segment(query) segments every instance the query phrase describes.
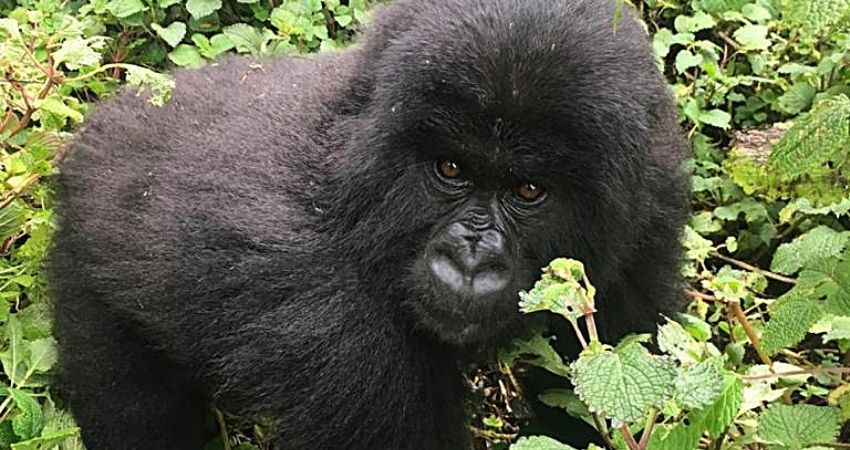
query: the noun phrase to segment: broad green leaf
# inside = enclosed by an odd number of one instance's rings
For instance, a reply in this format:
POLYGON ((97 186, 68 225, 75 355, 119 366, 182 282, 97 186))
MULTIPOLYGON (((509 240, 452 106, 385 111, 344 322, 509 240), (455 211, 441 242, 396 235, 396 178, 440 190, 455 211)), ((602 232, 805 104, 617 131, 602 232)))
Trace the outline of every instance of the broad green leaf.
POLYGON ((761 336, 761 345, 763 350, 769 354, 774 354, 787 347, 795 345, 803 340, 810 327, 816 323, 823 315, 823 310, 814 300, 797 297, 792 297, 772 305, 770 318, 761 336))
POLYGON ((687 409, 700 409, 713 404, 722 393, 724 388, 724 373, 720 357, 715 357, 701 362, 696 365, 682 369, 677 376, 674 382, 675 388, 673 398, 678 404, 687 409))
POLYGON ((46 373, 50 371, 56 363, 58 358, 56 342, 52 336, 31 341, 29 345, 29 359, 28 364, 29 370, 35 373, 46 373))
POLYGON ((588 408, 573 391, 569 389, 556 388, 547 390, 538 396, 539 400, 544 404, 551 407, 562 409, 572 416, 583 420, 592 426, 595 426, 591 413, 588 408))
POLYGON ((79 123, 83 121, 83 115, 78 111, 68 106, 59 96, 49 96, 43 99, 37 99, 35 102, 35 106, 43 110, 60 116, 69 118, 73 121, 79 123))
POLYGON ((42 450, 55 448, 54 446, 62 443, 68 439, 79 436, 79 428, 75 427, 72 427, 44 434, 38 437, 10 445, 12 450, 42 450))
POLYGON ((724 385, 720 395, 716 399, 713 404, 699 410, 693 411, 689 414, 691 425, 697 429, 706 431, 713 438, 719 438, 733 422, 737 416, 743 400, 743 382, 736 376, 727 374, 724 378, 724 385))
POLYGON ((185 5, 186 9, 194 19, 199 19, 209 15, 219 10, 222 6, 222 0, 187 0, 185 5))
POLYGON ((0 355, 4 372, 14 386, 18 384, 25 378, 26 368, 24 363, 29 357, 29 348, 24 340, 22 326, 17 314, 11 314, 5 326, 6 338, 7 346, 0 355))
POLYGON ((110 0, 107 4, 106 9, 113 15, 118 18, 126 18, 132 15, 143 11, 147 11, 148 7, 140 0, 110 0))
POLYGON ((835 443, 838 436, 839 426, 839 412, 837 408, 808 405, 795 405, 773 404, 759 417, 758 434, 760 438, 768 442, 782 446, 790 450, 800 450, 815 444, 828 444, 835 443))
POLYGON ((769 168, 776 170, 783 180, 788 181, 805 174, 831 161, 840 162, 846 157, 847 148, 850 147, 850 100, 842 94, 823 101, 816 105, 809 114, 798 119, 775 146, 769 158, 769 168))
POLYGON ((575 390, 591 411, 598 412, 623 422, 633 422, 644 418, 651 407, 660 405, 673 391, 673 382, 676 375, 675 365, 663 358, 651 355, 641 344, 633 343, 614 350, 584 351, 571 366, 575 390))
POLYGON ((675 30, 681 33, 693 33, 714 27, 716 24, 715 20, 709 15, 701 11, 697 11, 693 16, 681 15, 676 16, 674 23, 675 30))
POLYGON ((682 423, 672 426, 658 425, 654 428, 648 444, 648 450, 696 450, 699 439, 702 434, 701 430, 699 430, 692 426, 687 426, 682 423))
POLYGON ((684 72, 690 68, 699 66, 703 62, 703 57, 698 54, 694 54, 688 50, 681 50, 676 54, 675 63, 675 67, 678 72, 684 72))
POLYGON ((762 6, 754 3, 743 5, 741 12, 747 19, 753 22, 759 23, 763 22, 768 21, 772 18, 772 16, 769 10, 762 6))
POLYGON ((701 111, 699 112, 697 118, 699 122, 723 129, 727 129, 730 127, 731 115, 724 111, 717 109, 711 109, 713 110, 701 111))
POLYGON ((264 41, 262 34, 255 28, 243 23, 239 23, 225 27, 224 33, 239 52, 246 53, 257 54, 261 53, 264 41))
POLYGON ((768 27, 762 25, 758 25, 748 24, 750 25, 745 25, 738 29, 733 34, 733 38, 743 47, 748 50, 767 50, 770 45, 770 41, 767 37, 768 31, 768 27))
POLYGON ((793 242, 780 245, 774 254, 770 270, 784 274, 793 274, 801 269, 837 256, 845 249, 850 239, 850 231, 837 231, 825 226, 819 226, 796 238, 793 242))
POLYGON ((191 68, 197 68, 203 66, 205 62, 203 58, 195 47, 187 44, 179 44, 173 51, 168 54, 168 58, 173 62, 179 66, 191 68))
POLYGON ((85 66, 93 66, 101 63, 101 51, 105 45, 105 39, 89 38, 90 39, 77 38, 63 41, 60 48, 53 53, 54 67, 63 64, 70 70, 77 70, 85 66))
POLYGON ((220 33, 215 35, 208 39, 207 37, 201 34, 193 34, 191 39, 198 48, 199 52, 206 58, 210 59, 214 59, 219 55, 233 48, 234 44, 230 40, 225 34, 220 33))
POLYGON ((551 438, 544 436, 534 436, 530 437, 522 437, 515 443, 510 446, 510 450, 575 450, 573 447, 559 442, 551 438))
POLYGON ((808 83, 803 82, 799 82, 793 84, 777 101, 778 106, 785 112, 789 114, 795 115, 808 109, 814 99, 817 92, 814 86, 808 83))
POLYGON ((30 439, 38 436, 43 427, 43 419, 41 407, 37 401, 28 393, 18 389, 8 388, 8 393, 13 400, 18 410, 12 419, 12 427, 15 434, 22 439, 30 439))
POLYGON ((555 349, 550 345, 549 340, 539 334, 536 334, 527 340, 519 339, 514 339, 504 348, 499 351, 499 359, 509 365, 520 359, 524 362, 530 364, 540 367, 562 377, 570 377, 570 372, 569 367, 564 363, 561 357, 555 349))
POLYGON ((820 300, 826 313, 838 315, 850 315, 850 257, 843 260, 833 258, 828 260, 811 262, 810 266, 801 271, 793 288, 779 299, 785 301, 796 299, 813 301, 820 300))
POLYGON ((155 30, 158 35, 171 47, 177 47, 184 37, 186 33, 186 25, 182 22, 172 22, 168 27, 163 27, 158 24, 154 23, 151 24, 151 28, 155 30))

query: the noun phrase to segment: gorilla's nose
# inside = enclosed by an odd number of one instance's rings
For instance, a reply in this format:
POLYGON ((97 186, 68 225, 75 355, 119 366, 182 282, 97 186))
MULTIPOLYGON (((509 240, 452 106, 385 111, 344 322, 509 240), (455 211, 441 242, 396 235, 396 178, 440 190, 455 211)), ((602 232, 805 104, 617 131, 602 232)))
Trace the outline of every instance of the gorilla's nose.
POLYGON ((456 224, 449 227, 447 234, 447 239, 443 239, 435 248, 429 260, 429 267, 435 278, 457 293, 481 296, 496 293, 506 288, 511 278, 509 268, 504 235, 495 228, 479 229, 472 229, 461 224, 456 224))

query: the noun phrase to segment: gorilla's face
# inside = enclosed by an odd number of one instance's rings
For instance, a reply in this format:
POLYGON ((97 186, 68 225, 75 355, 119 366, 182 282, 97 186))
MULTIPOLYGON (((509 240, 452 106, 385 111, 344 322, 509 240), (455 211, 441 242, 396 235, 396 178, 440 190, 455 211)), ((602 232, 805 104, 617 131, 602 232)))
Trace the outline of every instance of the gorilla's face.
POLYGON ((510 152, 499 156, 499 150, 490 148, 490 158, 448 151, 421 166, 423 189, 428 190, 420 200, 428 207, 443 212, 438 220, 432 224, 428 238, 420 242, 415 254, 410 282, 417 294, 410 304, 424 325, 448 341, 459 343, 477 342, 499 332, 518 317, 517 307, 518 291, 529 288, 545 261, 536 245, 525 241, 523 236, 552 209, 557 200, 544 182, 533 177, 534 170, 510 163, 510 152), (505 161, 493 161, 494 157, 505 161))
POLYGON ((519 324, 518 291, 531 288, 542 267, 555 257, 566 256, 584 260, 596 284, 615 282, 626 255, 636 247, 637 230, 646 225, 647 180, 663 176, 647 166, 652 157, 651 130, 659 105, 667 105, 668 95, 654 65, 643 31, 632 21, 621 23, 614 34, 610 21, 591 13, 587 2, 552 10, 553 14, 589 16, 585 28, 538 30, 523 22, 548 23, 534 16, 551 9, 517 1, 517 8, 529 10, 508 14, 484 1, 475 8, 456 15, 469 21, 432 22, 429 17, 454 17, 447 13, 418 12, 410 27, 380 49, 365 109, 352 130, 352 153, 345 157, 349 182, 348 214, 358 221, 356 258, 380 286, 394 286, 401 279, 403 304, 420 324, 447 342, 466 345, 487 340, 519 324), (606 52, 599 52, 593 42, 606 41, 606 52))

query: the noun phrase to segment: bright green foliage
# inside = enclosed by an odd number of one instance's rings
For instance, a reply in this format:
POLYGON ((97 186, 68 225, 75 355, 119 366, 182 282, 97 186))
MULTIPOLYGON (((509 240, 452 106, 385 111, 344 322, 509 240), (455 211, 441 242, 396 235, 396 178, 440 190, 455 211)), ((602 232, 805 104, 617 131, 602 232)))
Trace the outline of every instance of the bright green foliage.
POLYGON ((695 432, 694 428, 680 423, 673 426, 656 426, 653 430, 648 446, 648 450, 696 450, 699 438, 699 433, 695 432))
POLYGON ((534 436, 532 437, 525 437, 521 438, 515 443, 511 445, 510 450, 576 450, 572 447, 561 443, 553 439, 543 436, 534 436))
POLYGON ((573 321, 594 310, 595 287, 587 284, 584 265, 576 260, 562 259, 555 259, 548 267, 544 269, 544 274, 531 291, 527 292, 520 292, 520 310, 525 313, 530 313, 540 311, 550 311, 560 315, 569 320, 573 321))
POLYGON ((572 380, 581 399, 587 404, 591 411, 603 413, 607 416, 625 422, 640 420, 652 406, 661 406, 662 401, 670 395, 676 375, 675 366, 668 360, 652 355, 639 343, 632 343, 615 349, 606 348, 600 345, 592 346, 581 355, 571 366, 573 373, 572 380))
POLYGON ((850 13, 850 0, 782 0, 783 18, 789 27, 799 27, 801 32, 808 35, 828 33, 835 26, 846 22, 850 13))
POLYGON ((836 231, 826 226, 819 226, 796 238, 793 242, 780 245, 774 255, 771 265, 771 270, 784 274, 793 274, 805 267, 809 267, 817 263, 821 263, 831 258, 837 257, 845 248, 850 240, 850 231, 836 231))
POLYGON ((674 400, 684 408, 691 410, 697 410, 713 404, 722 392, 724 387, 722 362, 719 356, 701 361, 693 366, 684 368, 678 373, 674 382, 674 400))
POLYGON ((557 375, 568 377, 570 372, 569 368, 563 361, 561 357, 550 344, 549 339, 537 334, 526 340, 520 339, 514 340, 499 352, 499 359, 507 364, 511 365, 522 356, 524 362, 543 368, 557 375))
POLYGON ((843 162, 847 155, 847 150, 850 145, 850 100, 842 94, 824 101, 796 123, 775 147, 770 157, 770 167, 778 171, 783 180, 789 181, 823 165, 830 162, 837 164, 843 162))
POLYGON ((791 297, 785 301, 780 301, 775 307, 771 308, 771 317, 762 335, 762 348, 769 354, 773 354, 786 347, 792 346, 802 341, 808 331, 823 315, 822 308, 807 299, 791 297))
POLYGON ((821 407, 810 405, 787 405, 777 404, 769 407, 759 418, 758 429, 758 434, 760 438, 775 445, 776 449, 799 450, 805 449, 815 444, 830 444, 836 442, 839 424, 839 414, 837 409, 829 407, 821 407))
POLYGON ((726 374, 723 378, 723 387, 720 393, 711 405, 691 413, 691 426, 699 430, 704 430, 714 439, 721 437, 728 427, 732 426, 733 422, 738 416, 739 410, 743 400, 743 382, 736 376, 726 374))

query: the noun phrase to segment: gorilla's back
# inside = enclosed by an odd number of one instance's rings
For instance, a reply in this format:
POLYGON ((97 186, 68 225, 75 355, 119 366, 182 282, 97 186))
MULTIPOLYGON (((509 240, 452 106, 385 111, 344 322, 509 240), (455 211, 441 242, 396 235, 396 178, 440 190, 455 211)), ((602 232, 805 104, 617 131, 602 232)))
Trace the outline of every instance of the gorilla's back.
MULTIPOLYGON (((268 273, 281 277, 290 249, 299 247, 295 241, 312 239, 312 225, 320 213, 314 200, 326 175, 323 163, 334 149, 323 131, 332 126, 338 109, 332 103, 342 96, 355 52, 311 58, 294 57, 265 60, 231 57, 202 69, 175 73, 176 86, 171 100, 162 108, 150 105, 144 96, 128 91, 98 106, 72 144, 55 180, 59 229, 48 262, 57 299, 58 316, 73 317, 72 310, 94 302, 102 306, 105 313, 116 308, 119 316, 179 314, 187 307, 168 303, 176 297, 195 304, 199 312, 181 325, 192 327, 206 320, 204 312, 220 318, 225 305, 216 304, 214 299, 232 298, 268 273)), ((160 330, 167 338, 180 330, 160 330)), ((256 301, 267 296, 244 296, 256 301)), ((181 327, 180 319, 170 326, 181 327)))

